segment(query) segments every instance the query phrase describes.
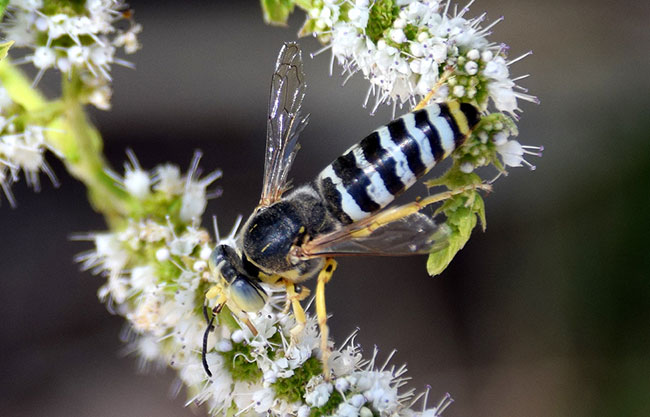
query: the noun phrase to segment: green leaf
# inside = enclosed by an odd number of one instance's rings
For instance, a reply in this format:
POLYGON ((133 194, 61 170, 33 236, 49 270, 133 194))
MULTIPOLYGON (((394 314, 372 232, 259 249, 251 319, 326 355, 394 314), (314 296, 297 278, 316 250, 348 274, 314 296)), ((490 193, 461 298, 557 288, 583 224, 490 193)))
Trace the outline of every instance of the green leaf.
POLYGON ((480 195, 473 190, 470 195, 465 194, 456 196, 446 202, 440 209, 448 217, 445 223, 451 230, 448 240, 448 246, 443 249, 430 254, 427 261, 427 272, 432 276, 437 275, 444 271, 454 257, 465 245, 469 239, 473 230, 480 218, 483 229, 485 229, 485 212, 484 203, 480 195))
POLYGON ((9 0, 0 0, 0 21, 4 15, 4 13, 9 2, 9 0))
MULTIPOLYGON (((8 51, 10 48, 14 43, 14 41, 7 41, 9 42, 0 43, 0 60, 4 59, 8 55, 8 51)), ((3 7, 0 3, 0 8, 4 8, 3 7)))
POLYGON ((286 25, 289 14, 294 10, 294 0, 261 0, 261 4, 264 16, 264 19, 266 23, 274 25, 286 25))

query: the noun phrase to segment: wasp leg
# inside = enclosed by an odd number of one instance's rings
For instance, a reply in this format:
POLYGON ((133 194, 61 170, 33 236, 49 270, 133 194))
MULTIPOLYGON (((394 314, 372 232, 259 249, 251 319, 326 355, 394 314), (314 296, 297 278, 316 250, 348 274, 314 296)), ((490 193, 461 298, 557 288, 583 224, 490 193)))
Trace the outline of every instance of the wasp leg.
POLYGON ((488 184, 476 184, 463 186, 456 189, 443 192, 426 197, 420 200, 409 203, 383 211, 372 219, 366 226, 355 233, 355 236, 362 236, 370 233, 380 227, 420 211, 424 208, 430 205, 450 198, 456 195, 461 194, 467 191, 478 190, 491 191, 492 187, 488 184))
POLYGON ((205 295, 207 299, 211 299, 218 296, 215 306, 213 310, 217 315, 226 303, 227 302, 227 298, 224 292, 222 287, 219 285, 215 285, 208 290, 205 295))
POLYGON ((453 73, 453 67, 448 67, 442 74, 437 82, 434 86, 424 98, 414 107, 412 111, 416 111, 422 109, 427 106, 429 102, 437 91, 447 80, 453 73))
POLYGON ((303 300, 309 293, 309 290, 305 288, 300 292, 296 292, 296 285, 292 282, 285 280, 287 295, 287 310, 290 303, 293 310, 296 321, 296 326, 293 327, 290 332, 292 340, 295 340, 305 327, 306 321, 306 316, 303 308, 299 301, 303 300))
POLYGON ((325 302, 325 284, 329 282, 337 266, 337 262, 332 258, 328 258, 323 269, 319 273, 317 281, 316 296, 316 308, 319 326, 321 334, 321 358, 323 366, 323 372, 326 379, 330 380, 330 371, 328 367, 328 360, 331 353, 328 342, 329 340, 329 329, 327 325, 327 314, 325 302))

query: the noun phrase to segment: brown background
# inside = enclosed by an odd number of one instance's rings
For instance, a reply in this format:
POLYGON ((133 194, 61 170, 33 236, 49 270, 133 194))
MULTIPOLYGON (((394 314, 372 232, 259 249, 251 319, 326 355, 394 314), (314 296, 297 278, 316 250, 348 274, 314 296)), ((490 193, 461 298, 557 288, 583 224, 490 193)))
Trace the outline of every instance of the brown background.
MULTIPOLYGON (((384 355, 398 348, 395 363, 408 362, 414 388, 431 385, 433 399, 450 391, 457 401, 445 416, 650 416, 650 294, 648 245, 650 193, 649 7, 647 2, 479 0, 472 8, 472 17, 487 9, 492 20, 503 14, 507 19, 494 29, 493 40, 510 44, 512 58, 531 49, 536 54, 513 66, 513 73, 534 75, 522 83, 541 99, 541 106, 522 103, 521 142, 547 147, 536 172, 518 168, 497 183, 495 192, 487 198, 488 233, 477 233, 441 278, 428 278, 424 258, 382 259, 344 259, 327 292, 333 335, 339 342, 359 325, 359 341, 369 353, 375 343, 384 355)), ((94 295, 102 280, 78 271, 71 258, 89 245, 68 240, 69 233, 102 229, 102 219, 85 203, 84 190, 50 157, 63 186, 55 191, 47 182, 38 196, 20 184, 14 188, 20 207, 14 211, 4 202, 0 210, 0 416, 184 416, 194 411, 182 408, 183 398, 168 399, 174 377, 170 371, 138 375, 134 357, 122 358, 123 347, 118 337, 124 320, 109 315, 94 295)), ((288 29, 264 26, 257 2, 139 2, 134 2, 137 20, 143 24, 143 50, 133 58, 138 71, 114 68, 114 111, 92 113, 105 138, 107 155, 115 166, 121 166, 126 146, 132 147, 146 168, 167 160, 186 167, 196 147, 205 151, 204 169, 223 168, 223 197, 210 203, 208 213, 218 212, 221 224, 229 227, 238 213, 247 214, 257 202, 262 170, 268 84, 275 57, 283 41, 294 39, 303 15, 294 16, 288 29)), ((327 77, 328 53, 305 63, 309 86, 305 107, 313 115, 292 174, 297 182, 308 180, 348 146, 391 117, 388 109, 371 118, 361 105, 368 84, 357 76, 343 89, 340 76, 327 77)), ((304 39, 301 45, 309 52, 319 48, 314 39, 304 39)), ((55 76, 51 72, 43 83, 46 88, 55 76)))

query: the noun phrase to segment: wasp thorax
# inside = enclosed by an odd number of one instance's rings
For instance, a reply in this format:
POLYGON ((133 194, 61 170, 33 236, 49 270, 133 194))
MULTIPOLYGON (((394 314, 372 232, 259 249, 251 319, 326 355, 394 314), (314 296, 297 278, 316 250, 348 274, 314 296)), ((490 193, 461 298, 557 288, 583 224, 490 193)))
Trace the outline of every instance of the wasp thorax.
POLYGON ((242 233, 243 250, 247 258, 267 273, 281 275, 286 278, 297 280, 307 278, 315 273, 323 261, 317 259, 303 260, 292 255, 292 248, 301 244, 308 238, 312 228, 314 213, 313 209, 308 211, 304 205, 299 205, 291 200, 285 200, 260 209, 253 214, 247 222, 242 233))
POLYGON ((243 250, 249 259, 267 272, 279 272, 288 270, 294 267, 287 257, 291 249, 305 232, 301 217, 295 207, 290 203, 282 201, 268 207, 264 207, 254 213, 248 221, 243 230, 242 236, 243 250))

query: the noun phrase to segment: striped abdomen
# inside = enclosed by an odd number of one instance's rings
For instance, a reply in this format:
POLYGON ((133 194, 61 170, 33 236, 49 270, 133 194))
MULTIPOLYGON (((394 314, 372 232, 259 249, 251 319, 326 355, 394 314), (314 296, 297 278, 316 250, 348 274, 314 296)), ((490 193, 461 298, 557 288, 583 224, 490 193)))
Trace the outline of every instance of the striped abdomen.
POLYGON ((441 160, 449 155, 466 140, 471 130, 479 122, 479 112, 474 106, 465 103, 450 102, 438 104, 433 104, 423 109, 404 115, 377 129, 360 142, 349 149, 321 172, 316 181, 319 192, 327 204, 331 214, 345 224, 360 220, 366 217, 389 204, 398 195, 415 183, 418 178, 425 174, 441 160))

